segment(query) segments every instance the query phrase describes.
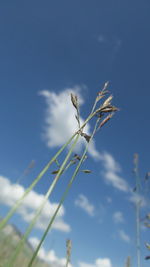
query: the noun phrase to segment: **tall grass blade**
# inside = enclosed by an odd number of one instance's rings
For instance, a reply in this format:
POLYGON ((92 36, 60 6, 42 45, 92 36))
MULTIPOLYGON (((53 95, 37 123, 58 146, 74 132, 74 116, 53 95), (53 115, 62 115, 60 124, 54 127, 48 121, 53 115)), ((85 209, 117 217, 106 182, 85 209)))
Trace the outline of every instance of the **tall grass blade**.
POLYGON ((37 220, 41 213, 43 208, 47 201, 49 197, 53 191, 61 175, 63 170, 64 170, 65 166, 67 163, 75 147, 80 136, 79 134, 78 134, 75 139, 75 140, 70 149, 68 152, 68 153, 57 174, 54 180, 48 190, 45 196, 42 204, 37 211, 33 219, 29 225, 23 237, 18 244, 14 254, 13 255, 10 259, 9 262, 3 267, 12 267, 19 253, 23 247, 27 238, 32 230, 37 220))
MULTIPOLYGON (((65 200, 75 178, 76 177, 80 167, 85 158, 85 156, 87 152, 89 144, 90 143, 87 143, 83 153, 81 159, 78 164, 73 174, 71 179, 66 188, 66 189, 63 194, 57 207, 55 212, 50 221, 41 239, 38 246, 37 247, 30 262, 29 263, 28 267, 31 267, 41 247, 51 227, 57 215, 60 208, 65 200)), ((96 131, 98 122, 99 122, 99 119, 97 119, 97 121, 95 125, 93 133, 90 140, 92 140, 93 137, 96 131)))
POLYGON ((35 186, 40 180, 43 176, 48 170, 52 164, 52 163, 56 161, 57 158, 63 151, 71 142, 76 135, 78 133, 76 133, 67 141, 69 142, 65 142, 67 143, 62 146, 62 147, 48 163, 39 174, 35 179, 33 182, 25 192, 23 195, 10 210, 6 216, 0 223, 0 231, 3 228, 12 216, 19 207, 24 199, 27 195, 35 186))

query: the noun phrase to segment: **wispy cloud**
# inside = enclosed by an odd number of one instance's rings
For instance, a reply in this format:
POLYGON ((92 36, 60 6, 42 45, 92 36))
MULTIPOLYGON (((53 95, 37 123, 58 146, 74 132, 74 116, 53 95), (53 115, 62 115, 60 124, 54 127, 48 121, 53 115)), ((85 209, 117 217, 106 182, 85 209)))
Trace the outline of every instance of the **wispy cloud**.
POLYGON ((103 164, 104 168, 103 172, 102 172, 104 179, 107 184, 111 185, 117 189, 121 191, 128 192, 129 192, 129 186, 126 180, 120 176, 121 168, 119 165, 110 153, 106 152, 105 152, 101 154, 101 160, 103 164))
MULTIPOLYGON (((21 198, 25 191, 24 187, 20 185, 11 183, 9 179, 3 176, 0 176, 0 203, 10 207, 14 206, 17 200, 21 198)), ((21 206, 17 211, 17 213, 21 215, 22 219, 27 222, 30 222, 33 218, 37 209, 39 208, 42 203, 44 199, 44 195, 36 192, 32 190, 26 197, 21 206)), ((37 222, 35 226, 36 228, 41 229, 45 229, 56 208, 58 204, 53 202, 53 203, 48 200, 45 205, 37 222)), ((60 230, 60 231, 69 232, 70 230, 70 226, 66 223, 65 222, 63 218, 65 214, 65 210, 63 206, 62 206, 55 221, 53 225, 53 229, 60 230)))
POLYGON ((116 36, 112 36, 104 34, 99 34, 97 38, 97 42, 98 41, 100 45, 104 45, 108 47, 110 50, 111 48, 112 53, 112 57, 111 60, 115 60, 114 59, 118 52, 121 46, 122 42, 120 38, 116 36))
POLYGON ((94 205, 92 205, 89 201, 87 197, 82 194, 81 193, 75 201, 75 205, 79 207, 85 211, 89 216, 94 216, 95 214, 95 209, 94 205))
POLYGON ((137 205, 137 204, 141 206, 139 207, 145 207, 147 204, 147 199, 143 196, 139 194, 138 194, 135 192, 131 192, 130 197, 128 198, 130 202, 131 202, 136 205, 137 205))
POLYGON ((102 155, 102 159, 104 166, 105 169, 112 172, 117 172, 121 171, 121 168, 118 162, 117 163, 113 156, 109 153, 108 152, 104 152, 102 155))
POLYGON ((115 223, 123 223, 124 221, 123 213, 119 211, 116 211, 113 215, 113 219, 115 223))
POLYGON ((100 44, 106 44, 112 47, 112 49, 119 49, 122 43, 121 39, 120 38, 116 36, 112 36, 104 34, 102 34, 102 33, 98 35, 97 39, 100 44))
MULTIPOLYGON (((52 266, 59 267, 64 267, 66 263, 66 259, 64 258, 59 258, 56 254, 54 250, 52 250, 46 251, 44 247, 41 247, 38 254, 39 258, 50 264, 52 264, 52 266)), ((35 249, 38 245, 40 241, 37 237, 31 237, 29 240, 30 243, 34 250, 35 249)), ((68 267, 72 267, 71 263, 70 265, 69 263, 68 267)))
POLYGON ((95 260, 95 263, 91 264, 83 262, 79 262, 79 267, 112 267, 112 264, 110 259, 108 258, 99 258, 95 260))
MULTIPOLYGON (((84 103, 84 100, 81 94, 81 90, 82 88, 78 86, 72 88, 68 88, 58 93, 56 93, 52 91, 44 90, 39 93, 42 96, 44 96, 47 104, 47 107, 45 116, 45 120, 44 139, 48 147, 58 147, 63 145, 72 135, 78 128, 78 126, 77 122, 75 118, 76 111, 71 102, 70 98, 70 94, 73 93, 77 95, 79 100, 80 106, 84 103)), ((95 159, 99 159, 100 155, 95 146, 94 140, 90 145, 89 150, 90 155, 95 159)), ((81 137, 78 143, 77 150, 80 151, 83 146, 84 144, 85 146, 85 140, 81 137)), ((88 123, 85 129, 85 131, 89 136, 90 132, 90 126, 88 123)), ((81 116, 81 125, 84 121, 82 117, 81 116)))
POLYGON ((119 230, 119 236, 121 239, 122 240, 125 242, 130 243, 130 239, 129 235, 128 235, 123 231, 125 230, 119 230))
POLYGON ((108 196, 109 197, 106 197, 107 204, 108 202, 109 204, 112 203, 112 198, 108 196))

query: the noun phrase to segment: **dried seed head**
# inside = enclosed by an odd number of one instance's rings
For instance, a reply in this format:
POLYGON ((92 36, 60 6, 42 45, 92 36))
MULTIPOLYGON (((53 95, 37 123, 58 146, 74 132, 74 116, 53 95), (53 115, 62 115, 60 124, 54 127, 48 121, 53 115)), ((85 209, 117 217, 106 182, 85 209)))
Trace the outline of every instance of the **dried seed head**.
POLYGON ((91 173, 91 171, 87 169, 85 170, 81 170, 82 172, 90 174, 88 173, 91 173))
POLYGON ((108 115, 100 124, 98 128, 99 130, 103 125, 104 127, 104 124, 108 122, 112 117, 114 114, 115 113, 112 113, 108 115))
POLYGON ((71 253, 72 243, 70 239, 69 238, 66 242, 67 252, 67 257, 69 258, 69 262, 70 260, 71 253))
POLYGON ((88 143, 89 143, 91 136, 90 136, 85 133, 81 133, 81 137, 82 135, 86 140, 88 143))
POLYGON ((54 170, 54 171, 50 173, 54 174, 57 174, 59 172, 59 168, 58 170, 54 170))
POLYGON ((111 94, 104 102, 102 108, 107 107, 105 106, 111 105, 111 101, 113 97, 111 94))
POLYGON ((74 107, 78 110, 78 99, 76 95, 73 95, 71 92, 71 100, 74 107))
POLYGON ((109 91, 106 91, 107 86, 108 87, 109 82, 106 82, 104 85, 103 89, 102 90, 98 92, 98 97, 97 95, 96 102, 97 102, 105 96, 108 92, 109 91))
POLYGON ((110 106, 112 105, 108 106, 107 106, 101 109, 101 112, 105 113, 109 112, 113 112, 118 111, 118 108, 114 106, 110 106))
POLYGON ((81 160, 81 158, 78 154, 74 154, 74 158, 78 160, 81 160))
POLYGON ((104 95, 109 91, 106 91, 107 86, 108 88, 109 82, 106 82, 104 85, 104 86, 101 91, 98 92, 98 95, 104 95))
POLYGON ((96 98, 96 102, 97 102, 105 96, 105 94, 100 94, 99 92, 99 94, 96 98))

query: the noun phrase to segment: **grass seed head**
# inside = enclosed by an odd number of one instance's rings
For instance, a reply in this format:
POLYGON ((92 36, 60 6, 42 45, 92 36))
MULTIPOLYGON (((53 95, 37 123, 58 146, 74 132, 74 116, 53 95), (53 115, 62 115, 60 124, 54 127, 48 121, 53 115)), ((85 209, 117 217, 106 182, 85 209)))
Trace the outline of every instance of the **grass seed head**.
POLYGON ((78 110, 78 100, 77 96, 71 93, 71 100, 74 107, 78 110))
POLYGON ((70 262, 71 251, 72 247, 72 243, 70 239, 69 238, 66 242, 67 252, 67 256, 69 259, 70 262))
POLYGON ((112 113, 108 115, 100 124, 98 128, 99 129, 103 126, 111 119, 114 114, 115 113, 112 113))
POLYGON ((102 108, 109 106, 107 105, 111 105, 111 100, 112 102, 113 96, 111 94, 104 102, 102 107, 104 107, 102 108))
POLYGON ((105 113, 118 111, 118 108, 114 106, 110 106, 112 105, 108 106, 107 106, 101 109, 101 112, 105 113))
POLYGON ((74 154, 74 158, 78 160, 81 160, 81 158, 78 154, 74 154))
POLYGON ((80 170, 83 172, 87 174, 91 173, 91 170, 86 169, 84 170, 80 170))
POLYGON ((81 137, 82 135, 88 143, 89 143, 91 136, 86 134, 87 133, 81 133, 81 137))

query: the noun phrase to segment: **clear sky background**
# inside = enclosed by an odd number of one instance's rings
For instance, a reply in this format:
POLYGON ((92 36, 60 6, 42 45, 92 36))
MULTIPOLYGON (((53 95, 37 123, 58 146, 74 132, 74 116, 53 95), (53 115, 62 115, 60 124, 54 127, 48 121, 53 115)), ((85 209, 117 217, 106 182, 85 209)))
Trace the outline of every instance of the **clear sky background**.
MULTIPOLYGON (((81 118, 85 119, 99 91, 106 81, 110 81, 109 90, 114 95, 113 103, 121 109, 104 128, 98 133, 90 150, 84 167, 92 170, 91 174, 79 174, 57 219, 52 230, 45 241, 40 255, 55 266, 64 267, 64 259, 66 252, 65 243, 67 238, 71 238, 73 245, 71 258, 73 267, 124 267, 126 256, 131 256, 133 267, 136 267, 136 249, 135 210, 132 189, 136 183, 132 172, 133 166, 133 153, 138 152, 140 159, 140 171, 142 179, 150 169, 150 144, 149 140, 150 132, 150 114, 149 110, 150 90, 149 78, 150 74, 150 4, 149 0, 53 0, 32 0, 20 1, 0 0, 0 152, 0 198, 1 206, 0 215, 4 216, 8 210, 15 202, 48 161, 71 134, 75 127, 74 110, 70 102, 70 92, 75 92, 79 96, 81 103, 81 118), (36 163, 28 175, 24 175, 24 171, 33 159, 36 163), (14 184, 22 177, 17 188, 14 184)), ((50 170, 27 199, 22 208, 11 220, 21 231, 25 230, 48 187, 50 183, 51 175, 50 170)), ((59 200, 69 176, 63 177, 65 181, 60 181, 56 190, 47 204, 36 227, 30 237, 30 241, 34 247, 40 238, 45 227, 59 200)), ((144 244, 150 237, 149 231, 141 226, 142 242, 142 267, 150 266, 143 258, 148 254, 144 244)), ((142 212, 142 217, 149 208, 148 194, 144 193, 142 212)), ((79 151, 84 144, 80 143, 79 151)))

